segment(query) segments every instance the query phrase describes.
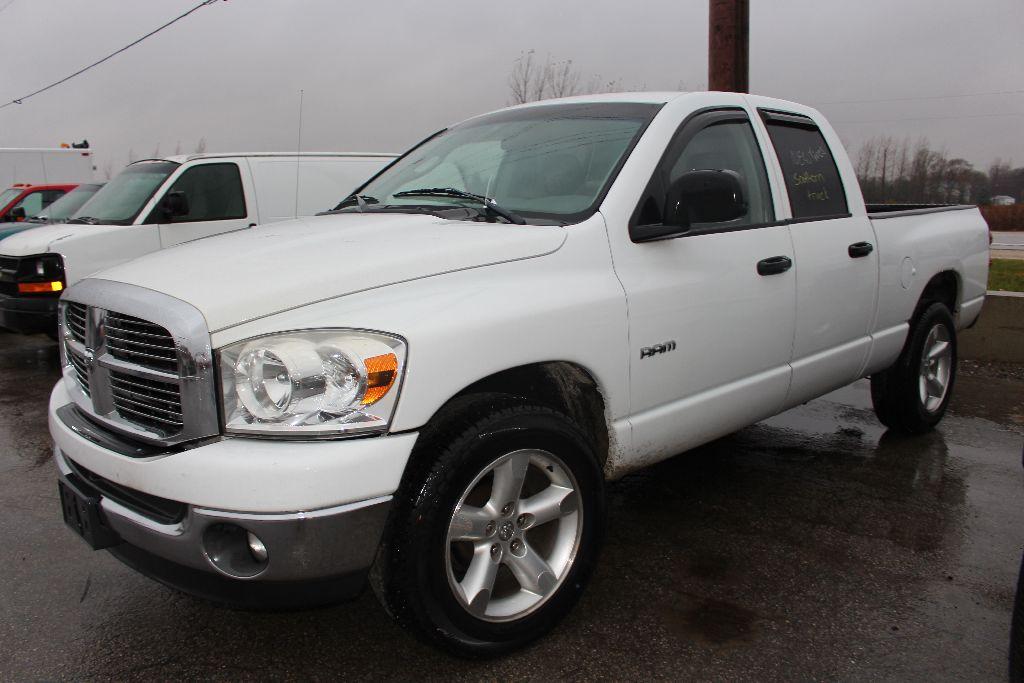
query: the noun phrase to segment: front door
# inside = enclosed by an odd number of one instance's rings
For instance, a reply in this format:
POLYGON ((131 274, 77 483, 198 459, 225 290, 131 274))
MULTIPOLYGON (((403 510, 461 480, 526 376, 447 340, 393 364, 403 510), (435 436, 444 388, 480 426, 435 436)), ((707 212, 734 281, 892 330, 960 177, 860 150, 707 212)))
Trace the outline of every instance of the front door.
POLYGON ((237 163, 217 160, 187 167, 171 185, 164 196, 171 193, 180 193, 184 200, 185 215, 167 216, 159 199, 148 223, 158 222, 161 244, 163 248, 226 232, 243 229, 257 221, 249 216, 256 213, 247 204, 241 175, 237 163))
POLYGON ((660 223, 669 187, 684 173, 696 170, 728 170, 738 175, 746 204, 746 214, 732 220, 716 222, 691 221, 688 233, 672 239, 627 245, 615 254, 615 268, 627 295, 630 336, 631 416, 634 443, 641 461, 654 462, 776 413, 785 398, 790 378, 789 364, 795 323, 795 271, 791 266, 794 256, 787 225, 776 222, 774 203, 760 146, 745 110, 737 108, 703 113, 685 123, 677 132, 632 217, 635 225, 660 223))

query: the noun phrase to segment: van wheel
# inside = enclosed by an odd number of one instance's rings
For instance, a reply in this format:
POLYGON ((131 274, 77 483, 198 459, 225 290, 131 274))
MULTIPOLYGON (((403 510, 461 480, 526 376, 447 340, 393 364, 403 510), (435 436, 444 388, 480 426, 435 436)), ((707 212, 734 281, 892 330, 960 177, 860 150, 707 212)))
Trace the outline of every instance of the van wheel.
POLYGON ((442 439, 438 454, 408 478, 396 498, 389 529, 375 568, 376 590, 391 614, 426 640, 464 657, 497 656, 522 646, 550 631, 578 600, 597 558, 605 524, 604 484, 602 472, 586 437, 564 415, 537 405, 511 405, 505 397, 476 409, 476 416, 458 421, 445 435, 421 435, 427 448, 442 439))
POLYGON ((955 324, 948 308, 943 303, 932 303, 919 315, 912 327, 906 344, 897 362, 888 370, 871 376, 871 393, 874 410, 882 424, 893 430, 910 433, 920 433, 930 430, 942 419, 951 397, 957 370, 957 344, 955 324))

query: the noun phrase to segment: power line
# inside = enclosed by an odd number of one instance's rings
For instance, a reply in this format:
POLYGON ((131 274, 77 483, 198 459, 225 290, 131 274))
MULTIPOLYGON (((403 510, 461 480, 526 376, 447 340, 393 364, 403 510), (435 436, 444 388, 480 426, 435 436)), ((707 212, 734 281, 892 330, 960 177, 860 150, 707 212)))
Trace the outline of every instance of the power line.
POLYGON ((129 44, 93 63, 57 81, 24 96, 12 100, 4 104, 0 105, 0 109, 17 104, 21 104, 27 99, 51 89, 76 77, 118 55, 188 16, 203 7, 212 4, 218 0, 205 0, 194 7, 168 22, 129 44))
POLYGON ((8 0, 7 2, 2 5, 0 5, 0 12, 2 12, 8 8, 9 6, 15 2, 15 0, 8 0))
POLYGON ((922 117, 891 118, 885 119, 855 120, 849 120, 845 121, 841 120, 831 121, 834 124, 886 123, 884 122, 908 121, 945 120, 983 118, 1024 116, 1024 112, 1008 112, 1006 113, 997 113, 966 115, 922 117))
POLYGON ((1004 91, 996 91, 960 94, 907 97, 855 100, 819 102, 818 105, 852 104, 871 103, 878 103, 912 101, 931 100, 973 97, 995 95, 1007 95, 1024 94, 1024 90, 1006 90, 1004 91))

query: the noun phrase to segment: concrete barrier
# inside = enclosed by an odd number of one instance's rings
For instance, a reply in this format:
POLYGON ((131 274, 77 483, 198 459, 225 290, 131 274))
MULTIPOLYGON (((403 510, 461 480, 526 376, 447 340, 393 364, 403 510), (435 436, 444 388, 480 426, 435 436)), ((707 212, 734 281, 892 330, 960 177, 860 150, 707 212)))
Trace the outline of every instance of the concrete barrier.
POLYGON ((1024 364, 1024 293, 1006 292, 988 292, 980 318, 972 329, 961 331, 959 341, 959 357, 967 360, 994 361, 1024 364))

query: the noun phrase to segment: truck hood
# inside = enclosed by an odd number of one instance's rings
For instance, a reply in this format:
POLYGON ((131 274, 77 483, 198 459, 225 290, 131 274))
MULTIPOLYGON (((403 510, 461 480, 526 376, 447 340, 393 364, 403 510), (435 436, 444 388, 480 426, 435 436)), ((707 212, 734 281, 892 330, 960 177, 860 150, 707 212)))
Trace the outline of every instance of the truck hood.
POLYGON ((26 229, 7 238, 0 245, 0 255, 13 256, 24 256, 51 252, 60 253, 63 248, 82 240, 92 240, 101 235, 126 231, 139 230, 136 226, 62 224, 41 225, 28 224, 26 229))
POLYGON ((453 221, 425 215, 393 214, 337 214, 282 222, 202 240, 157 252, 98 273, 92 277, 132 284, 163 292, 194 305, 205 315, 210 332, 297 307, 357 292, 455 271, 545 255, 558 250, 567 238, 565 228, 550 226, 525 226, 453 221))

